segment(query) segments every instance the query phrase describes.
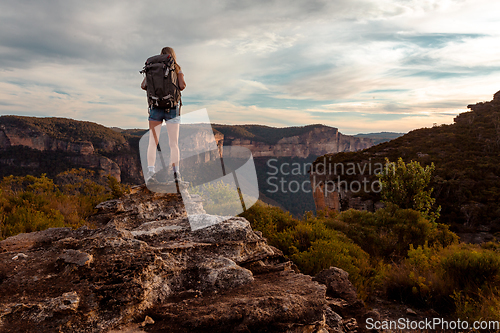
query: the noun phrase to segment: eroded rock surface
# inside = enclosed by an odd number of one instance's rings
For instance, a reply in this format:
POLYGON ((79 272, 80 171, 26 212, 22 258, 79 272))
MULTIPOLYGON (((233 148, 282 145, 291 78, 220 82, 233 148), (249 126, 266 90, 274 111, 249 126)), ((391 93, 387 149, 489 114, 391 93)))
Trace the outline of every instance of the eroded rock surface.
MULTIPOLYGON (((141 187, 134 189, 132 194, 100 204, 98 212, 89 221, 96 229, 84 227, 77 230, 58 228, 14 236, 0 242, 0 332, 270 332, 336 332, 349 331, 349 318, 343 318, 329 306, 326 296, 327 287, 293 270, 292 265, 279 250, 268 245, 260 233, 252 230, 248 221, 238 217, 192 232, 179 194, 154 194, 141 187)), ((200 204, 196 213, 203 216, 204 212, 200 204)))

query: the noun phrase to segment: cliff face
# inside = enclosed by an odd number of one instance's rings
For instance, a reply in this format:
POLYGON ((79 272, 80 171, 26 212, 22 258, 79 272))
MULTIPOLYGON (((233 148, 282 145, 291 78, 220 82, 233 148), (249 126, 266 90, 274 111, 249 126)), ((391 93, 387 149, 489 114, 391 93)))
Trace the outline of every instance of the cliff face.
MULTIPOLYGON (((59 163, 64 162, 68 167, 85 168, 98 170, 100 174, 105 176, 109 175, 127 183, 138 184, 143 183, 143 176, 139 153, 138 140, 140 136, 125 135, 96 124, 87 130, 87 136, 95 141, 82 139, 78 133, 71 132, 71 127, 81 126, 83 122, 65 119, 63 125, 54 120, 54 124, 38 126, 37 122, 42 118, 14 117, 2 117, 0 124, 0 153, 5 152, 4 156, 0 157, 0 164, 13 167, 26 168, 26 173, 31 173, 35 170, 48 173, 41 160, 53 160, 59 163), (24 154, 13 156, 19 148, 35 150, 39 153, 37 158, 24 154), (95 130, 105 132, 95 134, 95 130), (60 128, 64 128, 66 132, 61 132, 60 128)), ((191 151, 202 151, 208 141, 212 140, 212 131, 197 131, 196 127, 184 126, 182 135, 183 140, 179 143, 181 154, 191 151)), ((190 159, 188 163, 204 163, 220 155, 215 151, 209 151, 190 159)), ((222 150, 224 136, 220 133, 215 133, 216 146, 222 150)), ((166 138, 159 138, 164 142, 168 142, 166 138)))
POLYGON ((488 232, 487 239, 494 239, 490 236, 500 231, 500 220, 498 214, 500 207, 499 201, 493 199, 499 195, 500 179, 500 92, 496 92, 491 101, 468 105, 470 111, 459 114, 454 120, 454 124, 417 129, 397 138, 362 151, 352 153, 330 154, 319 157, 314 163, 319 169, 314 168, 310 176, 311 182, 319 183, 315 197, 316 207, 322 209, 345 210, 351 208, 365 210, 374 210, 381 206, 379 190, 370 186, 377 180, 375 173, 383 167, 386 158, 393 162, 397 161, 400 156, 405 162, 418 161, 423 167, 434 162, 435 170, 429 186, 433 189, 432 195, 436 200, 436 207, 441 205, 440 222, 452 225, 455 231, 459 233, 473 231, 474 236, 480 232, 488 232), (344 183, 340 190, 325 189, 325 182, 339 184, 344 183), (344 166, 346 171, 334 172, 340 170, 336 166, 344 166))
MULTIPOLYGON (((29 332, 36 328, 36 332, 143 332, 139 326, 146 326, 147 332, 308 332, 315 333, 363 331, 361 323, 368 315, 377 317, 376 313, 367 313, 347 278, 347 273, 336 268, 323 271, 315 278, 294 272, 292 263, 285 258, 279 250, 268 245, 261 233, 253 231, 248 221, 242 218, 232 218, 203 229, 191 230, 180 194, 154 194, 141 187, 135 187, 130 195, 98 205, 99 212, 89 219, 96 229, 81 228, 77 230, 58 228, 10 237, 0 243, 0 332, 29 332)), ((196 212, 199 219, 212 220, 220 217, 205 214, 199 204, 196 212)), ((187 199, 197 203, 196 198, 184 195, 187 199)))
MULTIPOLYGON (((26 120, 32 121, 38 118, 18 117, 11 117, 3 116, 0 125, 0 152, 14 152, 20 148, 28 148, 40 152, 40 156, 50 159, 51 153, 54 159, 53 163, 64 163, 80 167, 99 170, 102 175, 110 175, 120 181, 122 177, 122 169, 135 171, 134 165, 137 165, 138 160, 118 158, 114 161, 105 154, 123 155, 132 150, 127 141, 122 137, 120 141, 113 138, 102 138, 97 144, 87 140, 80 140, 77 131, 74 136, 70 134, 64 137, 47 134, 48 131, 36 126, 26 120), (60 160, 62 152, 64 161, 60 160)), ((0 159, 0 163, 12 166, 27 167, 31 169, 41 169, 40 160, 25 162, 34 156, 21 156, 0 159)), ((59 124, 56 119, 53 126, 57 128, 59 124)), ((126 174, 126 178, 135 178, 130 174, 126 174)), ((63 126, 70 126, 67 119, 63 126)))
POLYGON ((252 151, 253 157, 293 157, 306 158, 311 155, 320 156, 329 153, 334 153, 348 151, 356 151, 370 147, 374 144, 371 139, 349 136, 339 133, 337 128, 323 126, 316 127, 305 133, 280 139, 276 144, 270 144, 260 141, 239 138, 232 136, 225 136, 224 141, 226 145, 234 145, 246 147, 252 151))
MULTIPOLYGON (((60 118, 45 118, 2 116, 0 120, 0 164, 11 168, 11 170, 25 169, 25 173, 47 173, 51 176, 51 171, 65 171, 63 164, 68 168, 80 167, 98 170, 101 175, 109 175, 126 183, 139 184, 143 183, 143 177, 138 148, 138 140, 145 131, 126 132, 122 133, 97 124, 60 118), (31 154, 26 150, 18 154, 19 149, 32 149, 38 154, 31 154)), ((266 127, 266 135, 276 137, 272 143, 257 139, 248 139, 244 136, 230 135, 215 131, 215 139, 220 152, 224 145, 234 145, 246 147, 251 150, 254 157, 294 157, 303 158, 331 153, 360 150, 372 146, 374 142, 370 139, 343 135, 335 128, 319 125, 312 125, 302 128, 281 129, 266 127)), ((205 131, 200 131, 194 126, 183 126, 183 140, 179 143, 182 154, 193 150, 200 151, 200 145, 206 145, 212 134, 205 131)), ((219 154, 215 150, 198 155, 197 159, 191 158, 185 163, 202 163, 214 159, 219 154)), ((225 128, 237 128, 226 124, 225 128)))
POLYGON ((23 146, 42 151, 52 151, 61 150, 72 153, 84 155, 94 154, 95 149, 91 142, 86 141, 82 142, 69 142, 55 139, 50 137, 46 134, 29 128, 19 128, 2 124, 0 127, 0 149, 5 150, 11 147, 19 146, 23 146))
POLYGON ((180 150, 181 159, 185 156, 190 156, 189 158, 185 158, 181 163, 181 168, 184 169, 191 167, 191 165, 196 164, 205 163, 220 157, 223 151, 224 137, 221 133, 213 133, 213 132, 210 126, 202 125, 203 126, 195 125, 183 125, 180 130, 179 148, 180 150), (215 138, 215 150, 207 151, 207 147, 211 147, 215 138))

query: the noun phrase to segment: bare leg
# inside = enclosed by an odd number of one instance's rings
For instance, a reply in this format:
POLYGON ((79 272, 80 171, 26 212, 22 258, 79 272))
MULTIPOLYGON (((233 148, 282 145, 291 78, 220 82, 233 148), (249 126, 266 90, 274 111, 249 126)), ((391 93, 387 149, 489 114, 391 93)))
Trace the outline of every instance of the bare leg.
POLYGON ((151 121, 150 119, 149 124, 150 133, 149 138, 149 142, 147 154, 147 158, 148 166, 154 166, 156 161, 156 155, 157 147, 159 140, 161 132, 161 127, 162 121, 151 121))
POLYGON ((179 171, 180 152, 178 144, 179 133, 179 129, 180 125, 177 123, 173 123, 167 122, 166 124, 168 136, 169 137, 170 157, 170 165, 174 164, 176 168, 177 171, 179 171))

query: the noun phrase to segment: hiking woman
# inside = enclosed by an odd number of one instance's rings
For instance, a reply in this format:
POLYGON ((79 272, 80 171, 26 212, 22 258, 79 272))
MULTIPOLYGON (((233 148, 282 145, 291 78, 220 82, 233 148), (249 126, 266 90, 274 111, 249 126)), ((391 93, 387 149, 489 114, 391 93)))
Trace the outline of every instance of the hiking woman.
MULTIPOLYGON (((151 105, 149 108, 149 128, 150 132, 148 149, 147 153, 148 171, 146 182, 147 182, 153 177, 155 173, 156 151, 160 136, 162 122, 165 120, 169 140, 170 154, 171 155, 170 164, 173 168, 174 178, 180 180, 179 164, 180 158, 180 153, 178 143, 179 132, 180 110, 182 103, 180 100, 174 107, 169 109, 159 108, 151 105)), ((173 59, 175 63, 175 75, 176 73, 178 87, 181 91, 185 89, 186 85, 181 67, 178 65, 175 52, 171 47, 164 47, 161 51, 161 55, 170 55, 173 59)), ((146 90, 146 76, 141 84, 142 89, 146 90)))

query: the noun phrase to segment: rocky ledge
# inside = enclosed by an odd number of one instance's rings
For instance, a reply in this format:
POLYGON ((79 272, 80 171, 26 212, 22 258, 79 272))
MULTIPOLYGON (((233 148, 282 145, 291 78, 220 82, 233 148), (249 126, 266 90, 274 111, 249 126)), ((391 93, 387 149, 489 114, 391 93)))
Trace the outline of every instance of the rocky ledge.
MULTIPOLYGON (((249 222, 243 218, 235 217, 199 230, 191 231, 181 197, 175 194, 154 194, 141 186, 122 198, 101 203, 98 207, 99 211, 88 220, 95 228, 55 228, 12 237, 0 242, 0 332, 298 332, 344 332, 364 329, 356 324, 368 315, 362 302, 358 300, 345 272, 336 268, 323 271, 315 278, 298 273, 278 249, 268 245, 260 232, 252 230, 249 222)), ((221 218, 205 214, 200 204, 197 218, 208 220, 221 218)))

